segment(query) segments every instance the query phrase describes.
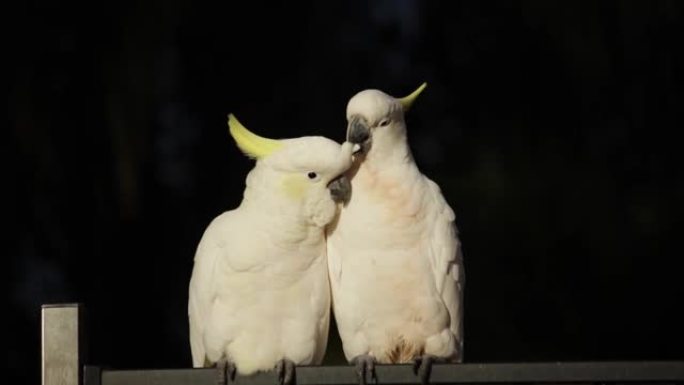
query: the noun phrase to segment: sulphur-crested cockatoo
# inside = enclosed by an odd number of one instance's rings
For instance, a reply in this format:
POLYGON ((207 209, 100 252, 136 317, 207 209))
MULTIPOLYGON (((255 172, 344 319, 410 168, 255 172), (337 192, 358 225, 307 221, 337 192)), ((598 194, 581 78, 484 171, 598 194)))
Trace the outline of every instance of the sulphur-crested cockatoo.
POLYGON ((243 198, 239 206, 216 217, 205 230, 196 250, 193 270, 189 286, 189 302, 188 306, 191 350, 194 367, 218 366, 221 383, 225 383, 237 373, 243 375, 275 369, 281 384, 292 382, 295 365, 321 364, 328 338, 330 299, 324 227, 335 217, 340 202, 347 198, 351 187, 344 173, 352 163, 352 143, 342 145, 323 137, 307 137, 277 140, 260 137, 249 131, 231 114, 228 121, 230 133, 242 151, 257 161, 247 177, 243 198))
POLYGON ((328 231, 328 256, 334 313, 346 358, 355 365, 360 382, 364 384, 369 373, 374 378, 374 363, 413 363, 422 381, 427 382, 433 360, 461 362, 463 352, 463 334, 462 330, 464 270, 454 213, 443 196, 438 185, 421 173, 414 161, 408 143, 404 114, 424 88, 424 84, 406 98, 395 98, 377 90, 364 90, 352 97, 347 106, 347 140, 361 147, 349 172, 352 188, 350 199, 328 231))

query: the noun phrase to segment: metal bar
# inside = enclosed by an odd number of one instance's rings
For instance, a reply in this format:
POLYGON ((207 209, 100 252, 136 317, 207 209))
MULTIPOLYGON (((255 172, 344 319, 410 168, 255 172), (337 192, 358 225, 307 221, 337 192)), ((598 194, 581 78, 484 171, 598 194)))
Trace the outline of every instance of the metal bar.
POLYGON ((79 304, 52 304, 42 306, 41 313, 42 324, 41 329, 42 334, 41 343, 41 355, 42 385, 80 385, 80 377, 81 351, 79 343, 80 329, 80 319, 81 313, 79 304))
MULTIPOLYGON (((430 378, 430 384, 483 383, 603 383, 639 382, 647 383, 684 381, 684 361, 636 361, 634 362, 575 362, 529 363, 465 364, 435 364, 430 378)), ((102 370, 101 385, 216 385, 216 373, 214 369, 165 369, 161 370, 102 370)), ((353 368, 348 366, 322 366, 320 367, 296 367, 296 385, 358 385, 353 368)), ((419 379, 413 372, 412 365, 377 365, 376 370, 379 384, 413 385, 419 383, 419 379)), ((277 379, 271 371, 246 377, 239 376, 230 385, 273 385, 277 379)))
POLYGON ((87 365, 83 367, 83 385, 101 385, 101 367, 87 365))

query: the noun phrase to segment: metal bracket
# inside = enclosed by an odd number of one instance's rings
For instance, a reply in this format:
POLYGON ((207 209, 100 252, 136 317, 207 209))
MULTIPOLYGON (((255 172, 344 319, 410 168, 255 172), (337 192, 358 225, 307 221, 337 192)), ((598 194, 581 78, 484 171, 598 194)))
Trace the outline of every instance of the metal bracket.
POLYGON ((80 304, 51 304, 41 306, 41 355, 42 385, 80 385, 82 380, 80 372, 82 351, 81 341, 82 324, 82 308, 80 304))

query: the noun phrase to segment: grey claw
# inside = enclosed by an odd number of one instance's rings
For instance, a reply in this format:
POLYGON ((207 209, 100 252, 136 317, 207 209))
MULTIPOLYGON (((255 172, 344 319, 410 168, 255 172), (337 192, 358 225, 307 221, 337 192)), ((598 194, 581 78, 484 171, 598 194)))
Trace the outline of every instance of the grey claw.
POLYGON ((351 363, 355 365, 355 369, 359 383, 361 385, 366 385, 367 383, 366 379, 368 375, 370 375, 370 379, 373 383, 377 383, 377 379, 375 371, 375 360, 373 356, 367 355, 361 355, 352 359, 351 363))
POLYGON ((236 370, 235 364, 224 358, 221 358, 216 364, 218 372, 218 377, 217 381, 218 385, 227 385, 229 380, 234 382, 236 370))
POLYGON ((430 376, 433 362, 435 361, 435 357, 427 354, 422 356, 415 359, 414 362, 413 369, 415 374, 418 375, 421 381, 421 385, 428 385, 429 383, 430 376))
POLYGON ((295 365, 293 361, 286 359, 281 359, 276 365, 275 369, 278 379, 278 385, 292 385, 294 381, 295 375, 295 365))

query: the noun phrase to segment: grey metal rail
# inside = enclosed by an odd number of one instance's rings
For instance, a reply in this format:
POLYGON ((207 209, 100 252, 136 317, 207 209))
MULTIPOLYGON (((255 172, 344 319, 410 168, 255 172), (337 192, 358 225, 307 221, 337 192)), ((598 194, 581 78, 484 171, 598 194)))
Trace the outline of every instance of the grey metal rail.
MULTIPOLYGON (((105 369, 95 366, 83 366, 83 342, 82 307, 78 304, 43 305, 42 313, 42 385, 216 385, 217 375, 215 369, 182 369, 120 370, 105 369)), ((547 384, 592 383, 667 384, 684 383, 684 361, 623 361, 619 362, 558 362, 542 363, 434 364, 429 381, 434 385, 457 384, 506 384, 540 383, 547 384)), ((296 367, 296 385, 357 385, 357 379, 352 366, 319 366, 315 367, 296 367)), ((421 383, 410 365, 377 365, 376 370, 378 385, 404 385, 421 383)), ((239 376, 229 385, 276 385, 275 374, 267 372, 245 377, 239 376)))
MULTIPOLYGON (((637 362, 576 362, 530 363, 462 364, 434 364, 430 378, 431 385, 452 384, 555 383, 684 383, 684 361, 639 361, 637 362)), ((215 369, 116 370, 101 370, 95 367, 85 367, 85 385, 215 385, 217 376, 215 369)), ((349 366, 321 366, 319 367, 296 367, 296 385, 358 385, 353 368, 349 366)), ((376 369, 378 384, 420 384, 419 378, 413 373, 412 365, 378 365, 376 369)), ((275 385, 276 378, 273 372, 265 372, 246 377, 237 376, 232 385, 275 385)))

